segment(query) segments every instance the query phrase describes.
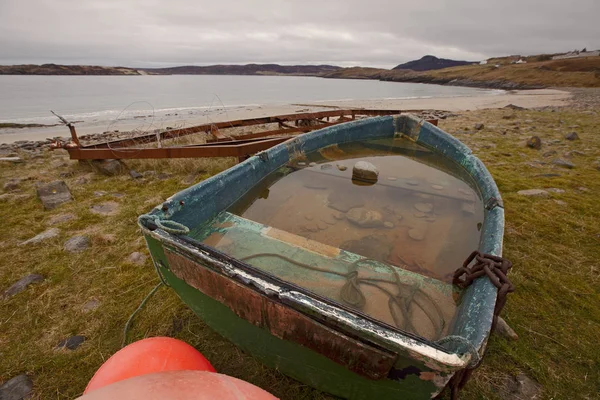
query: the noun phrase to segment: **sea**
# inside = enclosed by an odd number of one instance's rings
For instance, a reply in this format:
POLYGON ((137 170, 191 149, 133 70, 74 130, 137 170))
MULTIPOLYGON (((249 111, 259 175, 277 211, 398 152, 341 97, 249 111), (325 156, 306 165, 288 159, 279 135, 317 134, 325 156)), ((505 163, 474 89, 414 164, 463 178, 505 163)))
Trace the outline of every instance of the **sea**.
MULTIPOLYGON (((149 124, 175 117, 192 119, 215 109, 231 109, 261 105, 310 104, 326 104, 333 101, 348 100, 405 99, 497 95, 503 91, 461 87, 365 80, 329 79, 314 77, 280 76, 169 75, 150 76, 0 76, 0 123, 35 124, 55 124, 59 122, 51 110, 71 121, 76 121, 78 127, 94 127, 100 132, 113 129, 119 124, 143 119, 149 124)), ((0 130, 2 134, 10 133, 19 136, 19 130, 0 130)))

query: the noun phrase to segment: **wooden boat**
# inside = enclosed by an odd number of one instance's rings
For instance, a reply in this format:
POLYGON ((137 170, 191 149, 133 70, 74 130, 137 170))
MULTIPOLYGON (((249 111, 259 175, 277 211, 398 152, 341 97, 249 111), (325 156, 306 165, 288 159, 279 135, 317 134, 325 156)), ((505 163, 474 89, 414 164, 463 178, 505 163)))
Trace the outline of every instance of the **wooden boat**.
POLYGON ((264 363, 304 383, 337 396, 354 399, 431 398, 441 392, 454 375, 473 366, 483 354, 492 324, 497 290, 487 278, 478 279, 464 291, 456 288, 448 278, 473 249, 501 257, 504 219, 498 188, 483 164, 465 145, 431 124, 407 115, 398 115, 354 121, 301 135, 256 155, 230 169, 174 195, 138 220, 159 275, 209 326, 264 363), (330 191, 324 204, 320 178, 334 185, 343 182, 345 190, 372 190, 364 202, 380 201, 388 192, 412 199, 409 205, 384 204, 380 212, 356 211, 356 204, 332 204, 349 200, 330 191), (370 155, 399 154, 403 156, 401 167, 381 165, 377 183, 367 182, 350 187, 352 164, 365 148, 370 155), (343 228, 336 231, 363 235, 361 240, 350 240, 339 246, 324 234, 333 225, 300 223, 297 209, 332 212, 343 228), (449 181, 458 177, 455 187, 418 180, 410 177, 420 164, 435 168, 449 181), (276 187, 289 174, 306 178, 295 182, 314 190, 305 198, 301 189, 276 187), (430 228, 431 244, 425 245, 415 226, 438 224, 439 228, 430 228), (464 230, 478 229, 468 242, 461 242, 464 230), (433 206, 458 212, 446 220, 443 211, 432 211, 433 206), (247 216, 253 214, 266 216, 262 223, 247 216), (279 198, 293 201, 298 196, 303 197, 290 206, 279 198), (279 201, 280 207, 255 200, 279 201), (470 249, 452 253, 457 244, 470 249), (381 251, 380 239, 390 245, 381 251), (296 220, 289 230, 283 225, 296 220))

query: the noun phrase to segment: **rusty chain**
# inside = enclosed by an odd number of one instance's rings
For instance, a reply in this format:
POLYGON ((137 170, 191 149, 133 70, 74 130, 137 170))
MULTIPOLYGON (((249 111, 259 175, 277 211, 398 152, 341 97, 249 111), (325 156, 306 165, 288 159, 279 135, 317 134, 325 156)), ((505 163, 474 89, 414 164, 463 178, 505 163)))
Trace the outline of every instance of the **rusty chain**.
MULTIPOLYGON (((506 302, 507 295, 515 290, 514 286, 507 276, 508 272, 512 267, 512 263, 501 257, 475 251, 470 254, 461 267, 456 270, 453 276, 453 284, 463 289, 469 287, 474 280, 484 276, 487 276, 492 284, 498 289, 491 330, 493 331, 497 323, 498 317, 506 302), (473 265, 469 266, 473 261, 475 261, 473 265)), ((465 385, 469 379, 472 373, 479 365, 476 365, 456 372, 450 381, 448 385, 451 391, 451 399, 454 400, 458 399, 458 393, 465 385)))

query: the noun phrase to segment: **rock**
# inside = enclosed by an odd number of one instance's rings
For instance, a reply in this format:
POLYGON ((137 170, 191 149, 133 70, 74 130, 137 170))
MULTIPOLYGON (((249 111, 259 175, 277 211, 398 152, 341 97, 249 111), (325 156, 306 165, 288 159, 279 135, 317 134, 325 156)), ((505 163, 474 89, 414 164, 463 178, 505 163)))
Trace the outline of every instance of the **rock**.
POLYGON ((545 190, 552 193, 564 193, 565 191, 565 190, 558 188, 546 188, 545 190))
POLYGON ((334 191, 329 194, 328 199, 328 207, 332 208, 338 211, 346 212, 353 208, 361 207, 364 205, 364 201, 360 198, 355 196, 345 196, 343 192, 334 191))
POLYGON ((97 240, 101 243, 104 244, 111 244, 116 242, 117 238, 115 234, 108 234, 104 233, 97 236, 97 240))
POLYGON ((173 175, 166 173, 160 173, 155 177, 160 180, 164 180, 168 179, 173 175))
POLYGON ((147 257, 145 254, 138 252, 132 252, 127 259, 128 262, 133 264, 140 265, 144 265, 146 261, 147 257))
POLYGON ((188 175, 180 182, 185 185, 191 185, 195 183, 196 181, 196 174, 193 173, 188 175))
POLYGON ((93 194, 95 197, 102 197, 106 195, 108 193, 105 191, 94 191, 93 194))
POLYGON ((370 228, 379 227, 383 226, 383 218, 382 214, 376 211, 366 209, 361 207, 362 208, 352 208, 347 212, 346 217, 349 221, 363 228, 370 228))
POLYGON ((414 213, 413 211, 413 215, 417 218, 423 218, 427 216, 427 214, 423 212, 419 211, 415 211, 414 213))
POLYGON ((86 313, 89 312, 93 311, 99 307, 100 306, 100 302, 98 299, 94 298, 93 298, 89 300, 82 306, 81 310, 86 313))
POLYGON ((368 162, 364 161, 359 161, 354 165, 352 179, 362 181, 375 183, 378 179, 379 172, 376 167, 372 164, 368 162))
POLYGON ((386 220, 383 224, 384 227, 390 229, 392 229, 396 226, 391 222, 387 221, 386 220))
POLYGON ((119 160, 109 159, 107 160, 93 160, 92 165, 100 172, 105 175, 109 176, 113 176, 121 174, 125 169, 123 164, 119 160))
POLYGON ((541 156, 545 157, 549 157, 557 154, 556 150, 551 150, 546 152, 541 156))
POLYGON ((498 316, 497 322, 495 328, 495 333, 499 335, 508 339, 514 340, 518 340, 518 336, 516 332, 509 326, 503 318, 499 317, 498 316))
POLYGON ((117 214, 119 207, 119 203, 112 201, 108 201, 103 203, 94 205, 90 207, 90 211, 93 213, 100 215, 109 216, 117 214))
POLYGON ((319 230, 324 230, 328 228, 328 224, 324 221, 322 220, 318 220, 316 223, 319 230))
POLYGON ((339 168, 337 169, 341 171, 345 171, 347 170, 347 166, 341 164, 337 164, 336 167, 339 168))
POLYGON ((508 109, 517 110, 526 110, 526 108, 518 106, 513 104, 510 104, 504 107, 504 108, 508 109))
POLYGON ((323 170, 329 170, 333 168, 334 167, 330 164, 325 164, 321 165, 320 169, 323 170))
POLYGON ((515 377, 511 377, 507 378, 505 387, 502 391, 504 392, 502 398, 508 400, 539 400, 541 394, 542 388, 540 384, 534 381, 521 372, 515 377))
POLYGON ((19 246, 20 246, 39 243, 48 239, 54 238, 54 237, 58 236, 60 232, 58 228, 51 228, 25 241, 20 243, 19 246))
POLYGON ((147 170, 149 171, 145 171, 142 173, 144 177, 149 177, 154 176, 156 175, 156 171, 152 170, 147 170))
POLYGON ((477 130, 482 130, 484 128, 484 124, 482 123, 477 123, 474 125, 474 129, 477 130))
POLYGON ((50 217, 46 223, 48 225, 55 225, 59 224, 73 220, 77 218, 75 214, 71 213, 66 213, 64 214, 60 214, 50 217))
POLYGON ((566 152, 564 155, 564 157, 568 158, 572 158, 574 156, 585 156, 586 154, 580 151, 574 150, 572 151, 566 152))
POLYGON ((304 217, 306 220, 310 221, 314 220, 314 215, 309 213, 310 214, 305 214, 304 217))
POLYGON ((133 169, 129 171, 129 173, 132 179, 140 179, 144 176, 133 169))
POLYGON ((425 213, 429 213, 433 211, 433 204, 431 203, 416 203, 414 206, 415 209, 421 212, 425 213))
POLYGON ((64 251, 76 253, 81 252, 87 249, 90 245, 90 240, 85 236, 74 236, 66 241, 63 247, 64 251))
POLYGON ((432 184, 434 185, 431 185, 432 188, 436 190, 443 190, 444 188, 444 186, 440 185, 432 184))
POLYGON ((81 335, 75 335, 60 341, 57 346, 57 349, 63 349, 65 348, 69 350, 76 350, 86 339, 86 337, 81 335))
POLYGON ((529 139, 528 139, 526 143, 527 147, 538 150, 542 147, 542 143, 540 138, 537 136, 533 136, 529 139))
POLYGON ((12 178, 5 183, 3 187, 4 191, 13 191, 19 189, 21 181, 21 179, 17 178, 12 178))
POLYGON ((20 157, 0 157, 0 161, 10 162, 15 163, 19 163, 23 161, 20 157))
POLYGON ((425 230, 423 229, 417 228, 413 228, 408 231, 408 233, 409 237, 414 240, 416 241, 420 241, 424 239, 426 234, 425 230))
POLYGON ((3 292, 2 297, 6 299, 12 297, 17 294, 25 290, 30 284, 42 282, 45 278, 44 276, 37 274, 31 274, 22 278, 16 282, 3 292))
POLYGON ((549 195, 549 194, 546 190, 540 189, 528 189, 526 190, 522 190, 517 192, 517 194, 524 196, 538 196, 545 197, 549 195))
POLYGON ((33 383, 29 377, 25 374, 21 374, 9 380, 0 386, 0 400, 21 400, 30 398, 33 394, 33 383))
POLYGON ((554 200, 556 204, 558 204, 562 206, 566 206, 568 204, 565 201, 556 199, 554 200))
POLYGON ((342 212, 336 211, 335 210, 332 214, 332 217, 337 220, 341 220, 345 218, 345 216, 342 212))
POLYGON ((562 159, 556 159, 552 161, 552 164, 565 168, 571 169, 575 167, 575 165, 569 161, 562 159))
POLYGON ((311 162, 307 165, 309 165, 309 167, 314 167, 318 164, 315 162, 311 162))
POLYGON ((42 184, 38 185, 37 190, 37 194, 46 210, 51 210, 64 203, 74 200, 68 187, 64 181, 55 181, 47 184, 42 184))
POLYGON ((589 192, 590 190, 588 188, 584 187, 577 187, 577 190, 581 192, 589 192))
POLYGON ((578 134, 576 132, 572 132, 566 135, 565 134, 565 139, 572 141, 574 140, 578 140, 579 138, 578 134))

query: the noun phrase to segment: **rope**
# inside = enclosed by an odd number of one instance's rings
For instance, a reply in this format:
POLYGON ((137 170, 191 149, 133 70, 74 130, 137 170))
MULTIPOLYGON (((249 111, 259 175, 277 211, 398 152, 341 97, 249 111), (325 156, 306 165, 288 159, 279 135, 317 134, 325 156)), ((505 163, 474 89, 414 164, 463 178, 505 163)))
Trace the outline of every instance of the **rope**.
POLYGON ((146 303, 155 293, 163 284, 162 280, 161 282, 154 287, 143 300, 134 312, 132 313, 127 321, 123 330, 123 339, 121 344, 121 348, 125 347, 127 340, 127 336, 131 323, 138 312, 144 307, 146 303))
POLYGON ((442 311, 434 300, 426 293, 420 289, 402 282, 397 270, 386 264, 380 263, 375 260, 366 258, 357 260, 350 265, 347 274, 303 263, 282 255, 274 253, 259 253, 240 258, 241 262, 261 257, 271 257, 278 258, 303 268, 319 272, 327 273, 346 278, 346 282, 339 293, 342 301, 361 310, 366 304, 366 298, 359 286, 366 285, 377 288, 388 296, 388 306, 396 327, 413 332, 418 333, 411 320, 413 315, 411 304, 414 304, 422 310, 431 322, 436 332, 436 337, 441 336, 445 326, 445 322, 442 311), (370 263, 376 262, 380 265, 385 265, 394 274, 394 280, 371 278, 360 278, 358 270, 361 263, 370 263), (394 294, 384 287, 380 286, 379 283, 390 284, 395 284, 399 290, 399 294, 394 294), (432 306, 437 315, 432 315, 427 303, 432 306))
POLYGON ((141 223, 147 222, 151 222, 155 224, 159 228, 163 230, 168 233, 175 235, 186 235, 191 231, 188 227, 182 224, 175 221, 163 219, 156 215, 142 215, 139 219, 141 223))

